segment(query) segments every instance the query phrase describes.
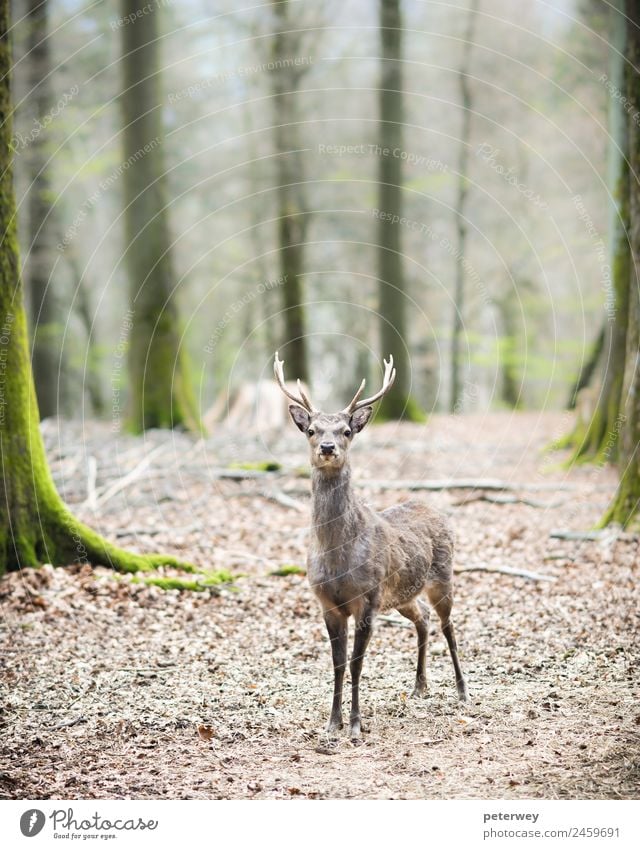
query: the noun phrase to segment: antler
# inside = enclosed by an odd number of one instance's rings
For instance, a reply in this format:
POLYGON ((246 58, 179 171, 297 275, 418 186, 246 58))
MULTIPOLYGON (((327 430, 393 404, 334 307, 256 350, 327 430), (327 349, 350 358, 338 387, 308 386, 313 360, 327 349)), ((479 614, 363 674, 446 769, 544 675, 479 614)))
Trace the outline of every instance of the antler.
POLYGON ((285 362, 279 359, 278 351, 276 352, 274 362, 274 375, 281 389, 286 396, 296 404, 307 410, 307 412, 312 413, 316 412, 309 399, 303 390, 299 378, 297 384, 299 396, 297 397, 287 390, 285 383, 283 367, 285 362))
POLYGON ((342 412, 350 414, 363 407, 370 405, 385 395, 391 388, 395 380, 396 375, 396 371, 393 365, 393 356, 389 354, 389 361, 384 360, 385 369, 382 388, 374 395, 362 400, 358 400, 364 389, 365 385, 365 380, 363 379, 356 393, 348 406, 342 412))

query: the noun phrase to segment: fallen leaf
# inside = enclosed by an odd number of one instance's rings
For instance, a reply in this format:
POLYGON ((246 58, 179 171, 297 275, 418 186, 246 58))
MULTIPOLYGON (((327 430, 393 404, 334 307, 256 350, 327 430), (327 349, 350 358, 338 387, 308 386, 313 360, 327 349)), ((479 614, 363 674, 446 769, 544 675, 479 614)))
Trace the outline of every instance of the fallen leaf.
POLYGON ((204 725, 198 725, 198 733, 201 739, 206 741, 210 741, 215 735, 214 729, 212 727, 204 725))

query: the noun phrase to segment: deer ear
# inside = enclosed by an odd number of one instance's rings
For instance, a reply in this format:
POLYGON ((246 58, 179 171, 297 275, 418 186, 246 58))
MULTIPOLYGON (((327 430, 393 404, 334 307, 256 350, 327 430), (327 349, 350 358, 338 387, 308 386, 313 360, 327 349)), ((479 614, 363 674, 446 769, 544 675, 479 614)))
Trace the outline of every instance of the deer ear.
POLYGON ((301 432, 305 433, 308 428, 310 420, 309 413, 297 404, 291 404, 288 409, 294 422, 301 432))
POLYGON ((366 406, 354 412, 350 420, 350 425, 353 432, 357 433, 363 430, 372 415, 373 409, 371 406, 366 406))

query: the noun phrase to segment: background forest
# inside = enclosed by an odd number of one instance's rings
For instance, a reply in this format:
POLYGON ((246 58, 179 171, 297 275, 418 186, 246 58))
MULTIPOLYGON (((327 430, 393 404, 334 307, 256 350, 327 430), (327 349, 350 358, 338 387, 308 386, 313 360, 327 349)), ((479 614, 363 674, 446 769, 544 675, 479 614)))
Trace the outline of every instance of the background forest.
MULTIPOLYGON (((411 391, 423 412, 454 408, 463 413, 507 406, 563 408, 604 323, 603 242, 607 232, 606 162, 608 90, 600 78, 609 72, 608 17, 602 3, 519 4, 487 0, 481 4, 408 3, 403 22, 404 125, 397 154, 382 155, 378 119, 379 45, 376 3, 284 3, 245 10, 218 2, 214 16, 206 3, 161 3, 155 45, 161 67, 130 57, 141 76, 158 75, 147 105, 160 127, 171 267, 170 291, 180 315, 180 343, 188 361, 186 377, 202 416, 221 391, 265 375, 275 348, 290 343, 291 305, 300 300, 308 365, 296 358, 319 399, 347 396, 355 375, 368 374, 384 352, 378 318, 378 178, 381 164, 401 167, 404 224, 392 224, 403 253, 403 279, 388 295, 406 315, 402 338, 409 354, 411 391), (280 260, 279 210, 290 201, 298 211, 303 256, 280 260), (457 334, 457 387, 452 388, 453 334, 457 334), (279 187, 287 175, 296 183, 285 200, 279 187), (291 260, 297 280, 278 284, 291 260)), ((122 52, 127 29, 113 3, 50 2, 47 65, 34 70, 28 3, 15 3, 15 162, 22 256, 31 286, 32 310, 52 351, 42 365, 52 397, 48 413, 117 416, 130 389, 126 371, 119 369, 119 350, 145 319, 138 306, 130 316, 126 253, 135 236, 123 213, 131 171, 123 169, 122 52), (46 217, 34 206, 34 168, 45 185, 46 217), (44 317, 38 291, 48 283, 51 311, 44 317), (43 114, 51 116, 43 133, 35 130, 43 114)), ((133 156, 156 138, 154 127, 139 126, 127 144, 133 156)), ((142 15, 136 27, 151 26, 153 15, 142 15)))
MULTIPOLYGON (((639 785, 638 723, 640 482, 640 0, 376 0, 273 0, 251 6, 201 0, 0 0, 0 637, 0 791, 6 798, 441 798, 636 799, 639 785), (346 666, 346 616, 328 634, 306 578, 307 553, 324 533, 316 505, 333 508, 350 538, 322 551, 358 552, 363 539, 397 555, 418 538, 440 563, 440 620, 433 639, 415 591, 358 621, 349 672, 356 693, 365 649, 362 714, 352 710, 350 737, 322 733, 332 679, 335 687, 329 731, 340 731, 339 699, 346 666), (333 437, 354 460, 342 466, 344 511, 335 493, 318 497, 317 456, 294 426, 273 373, 275 351, 286 364, 285 395, 297 394, 296 422, 313 446, 317 421, 304 393, 324 412, 341 409, 366 377, 366 399, 344 408, 333 437), (407 516, 431 516, 422 536, 392 531, 407 516), (414 624, 420 644, 415 699, 408 696, 414 665, 414 624), (450 571, 456 571, 453 638, 450 571)), ((332 441, 326 462, 340 459, 332 441)))

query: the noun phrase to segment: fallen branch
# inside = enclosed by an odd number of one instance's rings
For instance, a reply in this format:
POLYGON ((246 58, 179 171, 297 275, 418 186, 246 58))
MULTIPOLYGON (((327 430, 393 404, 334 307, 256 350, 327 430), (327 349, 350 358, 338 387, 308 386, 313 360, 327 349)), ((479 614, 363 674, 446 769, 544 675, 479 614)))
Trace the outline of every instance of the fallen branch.
POLYGON ((373 480, 356 480, 356 485, 362 487, 395 490, 403 490, 416 491, 420 490, 435 491, 471 489, 476 490, 503 491, 534 490, 544 491, 567 490, 577 489, 577 485, 573 484, 551 482, 529 483, 521 482, 515 483, 494 479, 453 479, 431 480, 373 480))
POLYGON ((584 532, 565 530, 553 530, 549 533, 550 538, 568 540, 587 540, 591 541, 601 539, 605 536, 611 536, 611 534, 606 534, 601 531, 594 531, 584 532))
POLYGON ((493 496, 481 493, 467 497, 455 502, 453 502, 454 506, 462 506, 479 501, 497 504, 521 504, 535 508, 548 509, 554 508, 566 503, 562 501, 545 502, 524 498, 520 498, 516 496, 502 495, 493 496))
POLYGON ((101 494, 96 497, 94 501, 94 506, 102 505, 115 495, 140 478, 146 470, 154 457, 162 451, 166 450, 166 445, 160 444, 148 454, 128 473, 103 490, 101 494))
POLYGON ((136 527, 118 529, 112 533, 116 538, 141 536, 143 535, 150 536, 154 536, 162 534, 168 534, 172 536, 191 532, 197 530, 201 530, 205 528, 203 522, 199 522, 188 525, 182 526, 168 526, 152 528, 136 527))
POLYGON ((57 723, 56 725, 52 726, 52 730, 57 730, 65 728, 68 728, 87 721, 86 717, 82 715, 77 716, 77 717, 57 723))
POLYGON ((381 621, 387 624, 405 628, 409 628, 413 627, 412 623, 407 620, 402 620, 390 615, 378 615, 376 618, 377 621, 381 621))
POLYGON ((265 490, 258 493, 261 496, 268 500, 271 500, 287 508, 292 509, 298 512, 304 512, 305 508, 302 504, 289 496, 280 490, 265 490))
MULTIPOLYGON (((280 490, 272 490, 239 490, 229 495, 228 498, 252 498, 261 497, 280 504, 285 507, 295 510, 298 512, 304 512, 305 508, 303 504, 280 490)), ((308 496, 308 492, 298 491, 302 495, 308 496)))
POLYGON ((506 566, 492 566, 484 564, 475 564, 454 569, 456 573, 478 571, 483 572, 504 574, 516 577, 521 577, 533 581, 542 581, 551 582, 556 581, 556 577, 521 569, 514 568, 506 566))
POLYGON ((623 531, 619 528, 610 528, 608 529, 589 531, 576 531, 557 529, 550 532, 550 538, 566 540, 585 541, 615 541, 620 540, 630 542, 640 539, 640 535, 623 531))
POLYGON ((258 470, 240 469, 218 469, 206 474, 209 479, 227 479, 234 480, 257 479, 271 478, 279 472, 258 470))

